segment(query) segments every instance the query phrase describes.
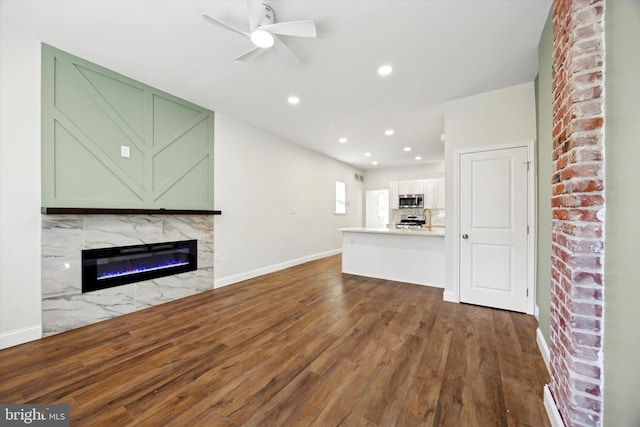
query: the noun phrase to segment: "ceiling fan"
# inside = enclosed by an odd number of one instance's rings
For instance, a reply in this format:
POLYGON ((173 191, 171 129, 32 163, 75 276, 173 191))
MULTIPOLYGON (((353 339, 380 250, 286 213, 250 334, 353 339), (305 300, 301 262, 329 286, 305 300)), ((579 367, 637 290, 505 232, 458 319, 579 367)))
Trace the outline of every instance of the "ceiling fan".
POLYGON ((269 49, 273 47, 282 59, 286 62, 293 65, 297 64, 299 61, 298 57, 281 41, 278 35, 286 36, 315 38, 317 34, 314 22, 310 20, 293 21, 276 23, 275 18, 275 13, 273 8, 259 0, 247 0, 247 4, 249 16, 249 32, 243 31, 219 19, 203 13, 204 18, 227 29, 243 35, 251 40, 254 45, 251 49, 233 59, 242 61, 263 50, 269 49))

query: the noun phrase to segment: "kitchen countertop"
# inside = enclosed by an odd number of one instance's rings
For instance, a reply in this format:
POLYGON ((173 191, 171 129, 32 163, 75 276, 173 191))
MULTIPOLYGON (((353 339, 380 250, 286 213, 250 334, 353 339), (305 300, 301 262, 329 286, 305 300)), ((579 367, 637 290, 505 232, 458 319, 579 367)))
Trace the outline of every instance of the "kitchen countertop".
POLYGON ((419 229, 408 229, 386 228, 355 227, 350 228, 341 228, 340 231, 363 233, 368 233, 392 235, 407 235, 444 237, 445 233, 445 227, 432 227, 432 231, 425 228, 419 229))

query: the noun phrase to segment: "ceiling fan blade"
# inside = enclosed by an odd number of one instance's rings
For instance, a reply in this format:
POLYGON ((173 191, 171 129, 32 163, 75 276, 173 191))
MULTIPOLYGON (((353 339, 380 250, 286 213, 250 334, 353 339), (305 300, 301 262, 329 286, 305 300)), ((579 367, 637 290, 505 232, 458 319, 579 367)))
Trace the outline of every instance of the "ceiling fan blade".
POLYGON ((252 31, 257 28, 262 10, 262 0, 247 0, 247 6, 249 19, 250 31, 252 31))
POLYGON ((274 47, 278 54, 282 60, 290 65, 296 65, 300 62, 297 56, 276 36, 273 37, 275 42, 274 47))
POLYGON ((238 33, 250 38, 250 34, 234 27, 214 17, 210 16, 206 14, 203 14, 203 17, 211 22, 238 33))
POLYGON ((263 49, 256 46, 240 55, 234 58, 234 60, 241 61, 245 60, 259 52, 259 51, 263 49))
POLYGON ((315 38, 317 35, 315 24, 312 20, 305 20, 301 21, 292 21, 259 26, 260 28, 273 34, 291 36, 315 38))

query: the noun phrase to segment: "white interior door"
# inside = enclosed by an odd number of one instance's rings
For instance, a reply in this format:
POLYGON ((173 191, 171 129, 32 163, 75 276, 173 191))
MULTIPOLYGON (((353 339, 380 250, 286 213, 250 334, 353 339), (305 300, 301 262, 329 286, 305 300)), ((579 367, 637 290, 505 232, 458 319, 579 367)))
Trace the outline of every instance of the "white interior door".
POLYGON ((522 312, 527 312, 528 249, 527 238, 528 204, 528 151, 527 146, 461 154, 459 174, 460 192, 459 238, 460 258, 460 301, 480 305, 522 312))
POLYGON ((379 228, 385 228, 389 220, 389 212, 388 208, 389 204, 389 190, 384 189, 382 190, 370 190, 366 192, 366 219, 365 223, 366 227, 379 228))

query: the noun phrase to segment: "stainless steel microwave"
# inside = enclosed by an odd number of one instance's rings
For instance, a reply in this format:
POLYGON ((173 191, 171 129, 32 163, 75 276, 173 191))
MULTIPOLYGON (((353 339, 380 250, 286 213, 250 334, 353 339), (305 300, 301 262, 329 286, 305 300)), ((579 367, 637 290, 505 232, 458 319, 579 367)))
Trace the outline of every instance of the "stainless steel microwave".
POLYGON ((399 202, 398 204, 399 208, 423 208, 423 201, 424 195, 420 194, 415 194, 413 195, 399 195, 399 202))

